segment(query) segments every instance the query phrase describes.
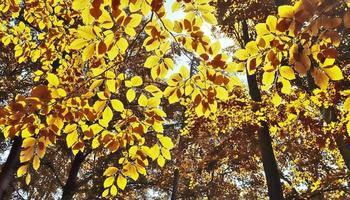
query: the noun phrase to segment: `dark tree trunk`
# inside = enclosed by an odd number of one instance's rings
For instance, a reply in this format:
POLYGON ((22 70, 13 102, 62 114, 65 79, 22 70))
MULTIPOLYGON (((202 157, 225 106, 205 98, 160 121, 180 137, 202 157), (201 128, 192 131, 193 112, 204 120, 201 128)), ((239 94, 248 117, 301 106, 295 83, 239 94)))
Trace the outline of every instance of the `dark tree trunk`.
MULTIPOLYGON (((334 136, 334 138, 335 141, 338 149, 343 159, 345 164, 350 171, 350 143, 349 138, 348 138, 341 133, 338 134, 334 136)), ((334 106, 329 108, 330 109, 324 109, 323 116, 323 117, 327 123, 334 122, 338 121, 337 120, 337 119, 334 106)))
MULTIPOLYGON (((268 195, 271 200, 279 200, 284 199, 283 194, 282 186, 281 184, 279 172, 273 149, 269 132, 269 128, 267 122, 261 122, 262 126, 258 129, 258 139, 265 175, 268 188, 268 195)), ((249 75, 247 72, 247 78, 250 95, 253 101, 260 102, 261 100, 261 96, 256 79, 256 75, 249 75)), ((248 26, 245 20, 242 23, 243 35, 244 43, 246 44, 250 41, 248 30, 248 26)))
POLYGON ((345 164, 350 171, 350 142, 348 138, 347 140, 344 136, 340 135, 338 135, 334 137, 335 140, 338 148, 343 159, 345 164))
POLYGON ((269 132, 268 124, 265 122, 261 122, 262 124, 258 132, 258 138, 260 150, 262 157, 263 165, 266 178, 267 182, 269 199, 273 200, 280 200, 284 198, 283 195, 282 187, 278 168, 272 146, 271 139, 269 132))
POLYGON ((13 177, 17 167, 19 163, 19 157, 21 149, 22 142, 22 138, 17 136, 15 137, 14 137, 12 146, 8 157, 2 168, 0 175, 0 199, 3 199, 7 188, 13 177))
MULTIPOLYGON (((338 149, 343 159, 345 164, 350 171, 350 140, 346 136, 342 135, 344 133, 340 133, 336 135, 335 134, 334 139, 335 141, 338 149)), ((333 106, 332 106, 327 109, 321 108, 322 117, 325 121, 327 123, 335 122, 337 121, 337 117, 335 109, 333 106)), ((309 70, 307 79, 308 78, 307 82, 309 91, 312 95, 312 91, 317 88, 313 79, 311 75, 311 73, 309 70)))
POLYGON ((177 196, 178 185, 179 179, 179 170, 177 169, 175 169, 174 174, 173 184, 172 191, 171 200, 176 200, 177 196))
POLYGON ((289 1, 287 0, 275 0, 276 7, 277 6, 279 6, 289 4, 289 1))
POLYGON ((82 152, 78 152, 80 153, 77 153, 72 162, 71 167, 68 178, 64 186, 63 187, 63 194, 61 200, 68 200, 72 199, 75 192, 77 188, 77 176, 83 162, 85 158, 84 154, 82 152))

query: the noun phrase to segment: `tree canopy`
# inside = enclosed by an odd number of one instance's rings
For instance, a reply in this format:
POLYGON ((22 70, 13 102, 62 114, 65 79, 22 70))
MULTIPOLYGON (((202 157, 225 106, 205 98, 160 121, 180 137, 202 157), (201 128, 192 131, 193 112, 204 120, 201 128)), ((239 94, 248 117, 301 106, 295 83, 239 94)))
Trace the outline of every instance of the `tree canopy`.
POLYGON ((0 177, 0 199, 213 199, 350 199, 349 185, 350 153, 350 87, 349 52, 350 4, 349 0, 263 0, 88 0, 5 0, 0 2, 0 122, 2 162, 0 177))

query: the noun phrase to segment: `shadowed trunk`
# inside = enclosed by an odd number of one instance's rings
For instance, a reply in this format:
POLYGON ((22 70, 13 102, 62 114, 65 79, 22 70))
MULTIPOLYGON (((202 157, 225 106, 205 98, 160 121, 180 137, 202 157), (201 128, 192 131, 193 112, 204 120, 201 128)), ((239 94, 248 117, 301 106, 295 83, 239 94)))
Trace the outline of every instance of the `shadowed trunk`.
POLYGON ((77 176, 83 162, 85 158, 84 154, 82 152, 78 152, 74 158, 74 159, 72 162, 71 167, 68 178, 64 186, 63 187, 63 194, 61 200, 68 200, 72 199, 77 187, 76 182, 77 184, 77 176))
POLYGON ((334 138, 336 142, 337 146, 344 161, 344 162, 348 169, 350 169, 350 142, 348 138, 347 140, 344 136, 340 135, 336 135, 338 136, 334 136, 334 138))
POLYGON ((15 136, 13 140, 13 143, 9 154, 6 161, 3 166, 0 175, 0 199, 3 199, 7 188, 8 188, 9 183, 11 182, 15 172, 18 164, 19 164, 19 157, 21 149, 22 142, 22 138, 17 136, 15 136))
POLYGON ((177 169, 175 169, 174 174, 173 184, 172 191, 171 200, 176 200, 177 196, 178 185, 179 179, 179 170, 177 169))
POLYGON ((287 0, 275 0, 275 5, 278 6, 289 4, 289 1, 287 0))
MULTIPOLYGON (((281 183, 277 164, 273 150, 268 124, 265 122, 261 122, 261 126, 258 131, 258 136, 259 148, 261 153, 264 171, 265 172, 266 180, 268 188, 268 195, 271 200, 279 200, 283 199, 283 192, 281 183)), ((249 93, 252 99, 256 102, 261 102, 261 96, 256 79, 256 75, 249 75, 247 72, 247 78, 249 90, 249 93)), ((248 30, 248 26, 245 20, 242 23, 243 35, 244 43, 247 44, 250 40, 248 30)))
MULTIPOLYGON (((350 139, 340 133, 336 135, 335 134, 334 139, 335 141, 338 149, 343 159, 345 164, 350 171, 350 139)), ((322 114, 322 118, 324 119, 326 123, 336 122, 337 120, 337 116, 335 110, 336 109, 332 106, 326 109, 322 108, 320 108, 322 114)), ((313 79, 311 75, 311 73, 309 70, 307 79, 308 87, 309 92, 312 93, 313 90, 317 88, 313 79)))

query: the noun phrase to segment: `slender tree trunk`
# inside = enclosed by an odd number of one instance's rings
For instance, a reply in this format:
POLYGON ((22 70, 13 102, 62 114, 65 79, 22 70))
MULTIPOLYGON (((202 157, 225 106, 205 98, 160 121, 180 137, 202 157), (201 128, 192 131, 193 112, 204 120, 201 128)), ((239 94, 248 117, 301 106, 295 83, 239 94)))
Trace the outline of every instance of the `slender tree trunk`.
POLYGON ((277 6, 285 5, 289 3, 288 0, 275 0, 276 7, 277 6))
POLYGON ((171 200, 176 200, 177 196, 178 185, 179 179, 179 170, 177 169, 175 169, 174 174, 173 184, 172 191, 171 200))
MULTIPOLYGON (((350 142, 349 138, 348 138, 341 133, 336 135, 335 134, 334 139, 335 141, 338 149, 343 159, 345 164, 350 171, 350 142)), ((327 123, 334 122, 338 121, 337 120, 336 113, 335 114, 335 109, 333 106, 327 109, 324 109, 323 117, 327 123)))
POLYGON ((77 184, 77 176, 82 164, 85 159, 85 157, 83 153, 82 152, 78 152, 74 158, 74 159, 72 162, 71 167, 68 178, 64 186, 63 187, 63 194, 61 200, 68 200, 72 199, 77 188, 75 187, 77 187, 76 182, 77 184))
MULTIPOLYGON (((335 134, 334 139, 335 141, 338 149, 343 159, 345 164, 350 171, 350 139, 340 133, 336 135, 335 134)), ((326 123, 335 122, 337 121, 337 117, 336 115, 335 108, 332 106, 326 109, 322 108, 320 109, 322 114, 322 116, 326 123)), ((317 88, 311 75, 311 73, 309 70, 307 79, 308 87, 309 92, 312 93, 313 90, 317 88)))
POLYGON ((13 140, 13 143, 9 154, 5 163, 4 164, 0 174, 0 199, 3 199, 7 188, 8 188, 10 182, 11 182, 19 162, 19 157, 21 149, 22 142, 22 138, 17 136, 15 136, 13 140))
MULTIPOLYGON (((258 129, 258 139, 265 175, 268 188, 268 195, 271 200, 279 200, 284 199, 283 194, 282 186, 281 184, 279 172, 272 145, 269 130, 268 124, 265 122, 261 122, 262 126, 258 129)), ((261 96, 256 79, 256 75, 249 75, 247 72, 247 78, 250 96, 256 102, 261 102, 261 96)), ((244 42, 246 45, 249 41, 248 26, 245 20, 242 22, 243 36, 244 42)))
POLYGON ((340 135, 336 135, 338 136, 334 136, 334 138, 336 142, 337 146, 344 161, 344 162, 348 169, 350 169, 350 142, 348 138, 347 140, 344 136, 340 135))

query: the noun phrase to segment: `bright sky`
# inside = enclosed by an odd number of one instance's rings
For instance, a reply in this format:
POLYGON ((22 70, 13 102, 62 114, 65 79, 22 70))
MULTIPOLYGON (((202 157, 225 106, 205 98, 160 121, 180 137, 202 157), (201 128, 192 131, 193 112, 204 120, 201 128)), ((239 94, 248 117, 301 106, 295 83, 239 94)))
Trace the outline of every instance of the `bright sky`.
MULTIPOLYGON (((178 11, 173 13, 171 9, 172 4, 176 0, 166 0, 165 7, 167 15, 169 19, 174 21, 176 20, 183 19, 185 15, 185 13, 181 11, 178 11)), ((176 59, 175 64, 175 68, 171 71, 169 72, 167 77, 165 78, 169 78, 172 74, 177 73, 181 66, 189 66, 188 64, 189 60, 186 56, 182 56, 178 59, 176 59)), ((218 38, 221 44, 222 48, 230 47, 230 46, 234 45, 234 43, 232 39, 225 37, 222 34, 220 38, 218 38)), ((207 23, 204 23, 202 27, 202 31, 213 41, 215 41, 215 38, 211 30, 211 25, 207 23)))

